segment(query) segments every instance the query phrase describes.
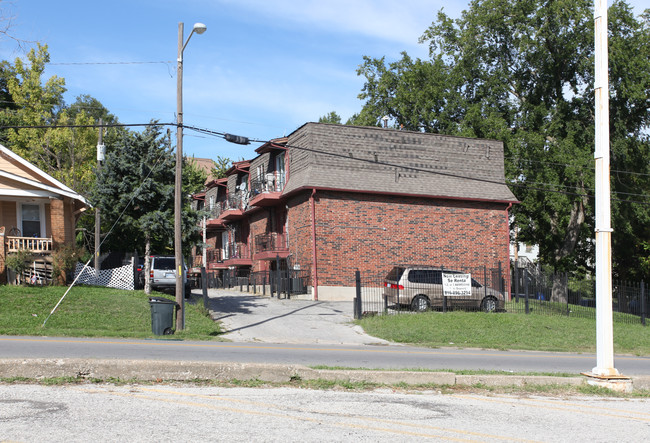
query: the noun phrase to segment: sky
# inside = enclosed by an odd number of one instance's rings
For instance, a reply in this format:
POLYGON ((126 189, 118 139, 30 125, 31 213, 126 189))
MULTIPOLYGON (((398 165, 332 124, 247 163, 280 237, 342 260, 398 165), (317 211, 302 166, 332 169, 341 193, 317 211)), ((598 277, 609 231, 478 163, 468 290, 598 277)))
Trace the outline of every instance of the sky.
MULTIPOLYGON (((87 94, 97 99, 124 124, 143 124, 155 119, 162 123, 176 122, 176 67, 179 21, 184 23, 186 40, 196 22, 207 25, 206 33, 192 35, 184 51, 183 90, 183 116, 185 125, 262 140, 267 140, 288 135, 306 122, 314 121, 335 110, 344 122, 363 107, 358 97, 365 80, 356 73, 365 56, 395 61, 403 50, 413 57, 428 58, 428 47, 417 40, 433 21, 440 9, 455 19, 468 6, 467 0, 262 0, 114 0, 110 2, 33 0, 0 0, 0 6, 11 36, 24 41, 22 48, 12 39, 0 38, 0 55, 4 61, 25 57, 25 50, 39 43, 48 45, 50 59, 43 80, 56 76, 64 78, 67 90, 64 100, 71 105, 79 95, 87 94)), ((254 158, 260 142, 245 146, 231 144, 222 139, 186 130, 182 146, 184 155, 215 159, 219 156, 236 160, 254 158)), ((629 0, 638 15, 646 0, 629 0)))

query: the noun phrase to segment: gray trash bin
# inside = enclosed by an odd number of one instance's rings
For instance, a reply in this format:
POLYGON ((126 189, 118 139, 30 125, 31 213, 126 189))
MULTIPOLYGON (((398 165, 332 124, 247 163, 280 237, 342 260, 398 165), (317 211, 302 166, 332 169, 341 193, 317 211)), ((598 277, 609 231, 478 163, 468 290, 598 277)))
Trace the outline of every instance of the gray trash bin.
POLYGON ((163 297, 149 297, 149 301, 151 310, 151 320, 153 334, 158 335, 169 335, 174 333, 173 325, 175 308, 176 308, 177 304, 176 302, 163 297))

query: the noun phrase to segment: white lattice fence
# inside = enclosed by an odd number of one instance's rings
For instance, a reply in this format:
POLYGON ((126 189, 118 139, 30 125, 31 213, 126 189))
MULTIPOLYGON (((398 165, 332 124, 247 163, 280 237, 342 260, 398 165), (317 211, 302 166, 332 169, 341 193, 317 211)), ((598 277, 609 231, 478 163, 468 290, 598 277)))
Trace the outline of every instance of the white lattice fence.
POLYGON ((91 267, 84 267, 82 263, 77 263, 75 273, 75 278, 79 277, 77 281, 83 284, 109 287, 119 289, 130 290, 134 290, 134 284, 133 265, 131 264, 116 268, 104 270, 100 270, 98 276, 95 269, 91 267))

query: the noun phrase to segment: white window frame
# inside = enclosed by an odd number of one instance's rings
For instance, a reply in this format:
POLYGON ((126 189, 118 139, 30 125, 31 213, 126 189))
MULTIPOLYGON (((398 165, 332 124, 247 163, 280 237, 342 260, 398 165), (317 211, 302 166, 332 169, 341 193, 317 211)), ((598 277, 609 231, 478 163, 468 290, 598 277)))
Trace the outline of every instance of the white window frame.
POLYGON ((22 211, 23 205, 39 206, 40 238, 45 238, 46 236, 45 207, 44 203, 36 202, 16 202, 16 210, 17 226, 21 232, 21 236, 24 236, 23 221, 23 213, 22 211))

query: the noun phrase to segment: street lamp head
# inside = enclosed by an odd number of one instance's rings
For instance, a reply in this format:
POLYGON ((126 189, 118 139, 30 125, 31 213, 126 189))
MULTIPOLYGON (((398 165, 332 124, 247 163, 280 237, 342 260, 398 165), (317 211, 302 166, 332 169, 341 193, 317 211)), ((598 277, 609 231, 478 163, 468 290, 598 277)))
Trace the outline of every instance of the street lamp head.
POLYGON ((200 35, 201 34, 202 34, 207 30, 207 26, 205 24, 201 23, 195 23, 193 27, 193 32, 195 32, 200 35))

